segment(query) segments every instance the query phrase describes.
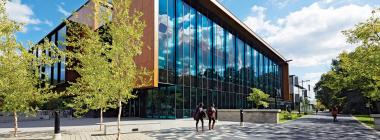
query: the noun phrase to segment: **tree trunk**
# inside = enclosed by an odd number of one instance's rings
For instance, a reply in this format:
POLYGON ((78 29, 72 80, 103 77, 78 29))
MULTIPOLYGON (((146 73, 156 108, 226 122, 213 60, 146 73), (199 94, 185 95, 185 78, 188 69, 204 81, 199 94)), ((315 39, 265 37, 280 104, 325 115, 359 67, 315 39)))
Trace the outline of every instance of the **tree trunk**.
POLYGON ((103 120, 103 108, 101 108, 100 111, 100 132, 102 130, 103 120))
POLYGON ((119 103, 119 110, 117 123, 118 127, 117 140, 121 140, 120 135, 120 122, 122 110, 122 103, 120 99, 118 105, 119 103))
POLYGON ((18 125, 18 119, 17 112, 13 112, 14 116, 14 137, 17 137, 18 125))

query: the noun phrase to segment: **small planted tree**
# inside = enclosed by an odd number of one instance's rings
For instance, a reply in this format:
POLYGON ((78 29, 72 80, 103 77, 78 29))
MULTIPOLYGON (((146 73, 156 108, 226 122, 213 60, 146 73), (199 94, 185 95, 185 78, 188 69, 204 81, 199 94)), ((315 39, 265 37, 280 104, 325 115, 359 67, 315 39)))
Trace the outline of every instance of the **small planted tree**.
POLYGON ((5 6, 6 0, 1 0, 0 3, 0 73, 0 111, 13 113, 14 121, 14 131, 13 135, 17 137, 18 125, 18 116, 20 113, 25 114, 34 114, 40 105, 47 100, 51 92, 51 86, 45 82, 47 78, 43 73, 42 66, 49 65, 59 61, 57 56, 61 55, 59 49, 54 45, 46 40, 43 44, 35 45, 31 44, 32 48, 29 52, 22 44, 16 41, 15 33, 21 30, 22 24, 16 22, 8 19, 8 17, 5 12, 5 6), (49 51, 53 57, 50 57, 44 53, 45 51, 49 51))
MULTIPOLYGON (((73 60, 74 69, 80 74, 79 80, 68 89, 77 96, 72 104, 77 108, 95 108, 104 109, 115 106, 119 107, 118 118, 118 130, 117 139, 120 139, 120 122, 122 110, 122 103, 126 103, 131 99, 136 97, 133 93, 135 89, 146 85, 151 79, 149 78, 151 73, 142 67, 138 67, 135 63, 134 59, 142 53, 143 42, 142 39, 145 26, 145 22, 141 20, 142 13, 137 11, 130 10, 131 0, 112 0, 111 5, 108 0, 94 0, 95 7, 94 12, 96 22, 101 24, 107 29, 103 31, 107 36, 99 35, 98 29, 92 29, 84 27, 82 32, 72 32, 79 37, 68 41, 74 48, 74 52, 67 56, 73 60), (79 47, 76 50, 75 46, 79 47)), ((87 111, 84 109, 83 112, 87 111)))
POLYGON ((131 10, 130 7, 132 0, 112 0, 112 20, 109 25, 109 32, 112 38, 112 43, 107 45, 111 48, 109 57, 111 60, 111 66, 112 78, 111 83, 114 87, 114 91, 112 95, 117 98, 117 104, 119 109, 118 116, 118 130, 117 139, 120 140, 120 121, 122 110, 122 103, 127 103, 131 99, 135 97, 133 94, 134 89, 145 86, 151 81, 150 77, 151 73, 142 67, 138 67, 135 62, 134 59, 142 53, 143 43, 142 39, 145 26, 145 22, 141 20, 142 14, 141 12, 131 10))
POLYGON ((66 45, 72 47, 67 51, 68 61, 68 65, 71 70, 75 70, 80 76, 75 82, 70 83, 71 85, 66 91, 69 95, 74 96, 73 100, 67 104, 71 108, 75 109, 75 116, 79 117, 90 110, 100 110, 100 130, 102 130, 103 120, 103 112, 110 108, 117 108, 114 103, 116 98, 111 94, 115 92, 112 84, 110 84, 112 81, 111 64, 109 58, 109 49, 105 44, 106 33, 104 35, 104 28, 98 29, 94 29, 89 26, 67 21, 66 22, 68 29, 68 33, 66 45))
POLYGON ((253 102, 256 106, 256 108, 260 108, 258 107, 261 106, 265 107, 265 108, 269 106, 269 105, 268 101, 267 103, 269 96, 270 95, 265 93, 259 89, 255 88, 251 88, 252 92, 250 94, 247 98, 247 100, 253 102))

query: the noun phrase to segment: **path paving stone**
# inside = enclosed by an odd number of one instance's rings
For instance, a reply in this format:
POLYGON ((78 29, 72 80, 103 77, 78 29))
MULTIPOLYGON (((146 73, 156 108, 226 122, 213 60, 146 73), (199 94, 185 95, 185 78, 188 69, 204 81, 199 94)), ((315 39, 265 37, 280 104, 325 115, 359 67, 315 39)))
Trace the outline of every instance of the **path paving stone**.
POLYGON ((274 140, 350 140, 380 140, 380 132, 364 127, 350 116, 346 115, 342 115, 338 117, 338 122, 333 122, 329 113, 321 113, 318 115, 309 115, 297 120, 288 122, 283 124, 251 124, 247 123, 244 127, 241 127, 236 124, 231 124, 219 126, 217 125, 216 131, 206 131, 202 133, 198 133, 194 132, 194 128, 176 128, 163 130, 159 132, 147 132, 146 135, 158 139, 195 139, 214 140, 235 139, 274 140))
MULTIPOLYGON (((332 122, 332 117, 327 113, 322 113, 317 115, 309 115, 297 120, 288 122, 283 124, 256 124, 246 123, 245 126, 241 127, 238 122, 223 122, 221 121, 216 124, 216 130, 208 130, 208 121, 205 121, 205 132, 195 132, 195 122, 191 119, 163 120, 134 120, 137 121, 155 121, 161 123, 161 131, 133 133, 122 134, 122 139, 129 140, 146 140, 187 139, 191 140, 195 139, 214 140, 253 140, 270 140, 274 139, 289 140, 380 140, 380 132, 364 127, 350 116, 344 115, 338 117, 338 122, 332 122)), ((81 120, 63 120, 64 124, 61 129, 62 131, 62 136, 64 140, 114 140, 117 135, 102 135, 103 132, 98 131, 97 119, 90 119, 86 118, 81 120)), ((43 140, 52 139, 53 130, 52 129, 52 122, 46 121, 33 121, 29 122, 22 122, 18 139, 30 140, 31 139, 38 139, 43 140)), ((10 134, 12 125, 5 123, 0 123, 0 140, 15 140, 10 134)), ((105 121, 113 123, 114 119, 109 119, 105 121)), ((126 121, 126 123, 131 123, 132 121, 126 121)))

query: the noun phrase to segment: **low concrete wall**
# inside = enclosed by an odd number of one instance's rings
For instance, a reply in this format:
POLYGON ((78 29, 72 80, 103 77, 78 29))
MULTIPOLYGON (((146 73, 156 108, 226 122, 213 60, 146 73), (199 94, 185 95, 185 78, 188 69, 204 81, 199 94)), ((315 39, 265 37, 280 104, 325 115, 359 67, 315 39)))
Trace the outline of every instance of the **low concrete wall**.
MULTIPOLYGON (((45 120, 48 120, 54 118, 54 111, 50 110, 39 110, 33 115, 27 115, 22 113, 18 113, 18 120, 19 122, 26 121, 45 120)), ((0 112, 0 123, 4 123, 13 122, 13 113, 5 112, 0 112)), ((72 114, 70 110, 63 110, 59 112, 61 113, 60 114, 61 118, 70 118, 72 117, 71 113, 72 114)))
POLYGON ((374 118, 374 127, 376 130, 380 130, 380 114, 371 114, 370 116, 374 118))
MULTIPOLYGON (((244 122, 257 123, 278 123, 279 121, 279 114, 281 110, 277 109, 245 109, 247 110, 243 110, 243 120, 244 122)), ((218 120, 225 121, 241 122, 240 121, 240 109, 218 109, 218 120)))

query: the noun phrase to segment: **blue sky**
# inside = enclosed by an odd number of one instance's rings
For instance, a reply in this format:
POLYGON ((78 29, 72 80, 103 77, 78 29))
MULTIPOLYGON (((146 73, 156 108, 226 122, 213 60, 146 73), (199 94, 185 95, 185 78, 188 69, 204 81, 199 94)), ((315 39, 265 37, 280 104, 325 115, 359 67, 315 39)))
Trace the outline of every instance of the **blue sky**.
POLYGON ((38 41, 48 33, 62 22, 69 14, 77 9, 84 4, 87 0, 11 0, 12 2, 7 4, 7 11, 10 17, 17 20, 25 23, 24 30, 23 32, 17 33, 17 39, 23 42, 31 41, 34 42, 38 41))
MULTIPOLYGON (((282 54, 285 58, 294 60, 290 64, 290 74, 298 75, 301 79, 312 80, 309 84, 313 85, 318 81, 321 74, 329 70, 329 66, 331 59, 336 57, 340 52, 353 50, 355 46, 346 43, 341 31, 347 29, 351 28, 356 24, 366 19, 370 16, 371 10, 376 7, 380 8, 380 0, 218 0, 221 3, 250 28, 257 33, 282 54)), ((38 41, 58 25, 73 11, 77 9, 87 1, 85 0, 13 0, 7 4, 7 12, 12 19, 26 23, 23 32, 17 33, 17 37, 19 41, 24 42, 30 41, 34 42, 38 41)))

